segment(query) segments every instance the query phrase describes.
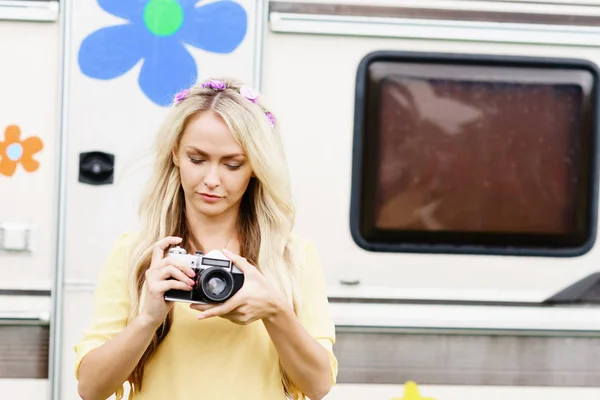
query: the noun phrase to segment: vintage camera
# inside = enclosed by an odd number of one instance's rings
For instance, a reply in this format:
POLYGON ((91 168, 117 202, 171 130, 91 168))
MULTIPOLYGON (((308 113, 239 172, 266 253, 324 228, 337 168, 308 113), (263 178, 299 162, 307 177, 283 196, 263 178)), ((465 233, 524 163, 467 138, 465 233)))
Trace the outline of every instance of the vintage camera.
POLYGON ((211 303, 220 303, 224 302, 236 294, 243 285, 244 281, 244 275, 224 254, 217 250, 214 250, 204 255, 200 251, 195 254, 189 254, 182 248, 178 246, 169 250, 168 256, 172 258, 177 258, 182 260, 188 264, 195 272, 195 285, 191 291, 181 290, 168 290, 165 294, 165 300, 202 304, 211 303))

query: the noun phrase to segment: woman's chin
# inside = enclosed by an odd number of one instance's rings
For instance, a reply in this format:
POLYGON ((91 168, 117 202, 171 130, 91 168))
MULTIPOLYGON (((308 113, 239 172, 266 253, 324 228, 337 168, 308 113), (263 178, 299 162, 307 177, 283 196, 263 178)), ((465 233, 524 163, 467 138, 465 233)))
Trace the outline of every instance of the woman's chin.
POLYGON ((224 213, 227 209, 227 207, 225 207, 221 204, 211 204, 204 203, 200 204, 195 204, 195 208, 198 213, 205 216, 210 217, 215 217, 220 215, 224 213))

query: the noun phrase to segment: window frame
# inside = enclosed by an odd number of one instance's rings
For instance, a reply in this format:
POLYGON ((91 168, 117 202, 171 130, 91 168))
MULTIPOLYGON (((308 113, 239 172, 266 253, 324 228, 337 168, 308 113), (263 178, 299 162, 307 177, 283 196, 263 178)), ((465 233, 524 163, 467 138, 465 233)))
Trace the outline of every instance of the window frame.
MULTIPOLYGON (((366 55, 360 62, 356 72, 351 180, 350 218, 350 233, 355 243, 363 249, 371 252, 467 254, 553 257, 577 257, 585 254, 593 248, 597 233, 599 177, 598 165, 599 161, 600 103, 600 68, 591 61, 582 59, 471 54, 414 52, 396 51, 376 51, 366 55), (368 97, 369 66, 376 61, 397 61, 444 64, 448 63, 480 66, 533 67, 587 70, 593 77, 593 84, 589 99, 591 113, 588 162, 589 167, 587 185, 588 191, 584 197, 588 206, 586 213, 585 239, 578 245, 556 248, 551 245, 527 245, 516 247, 510 243, 503 245, 488 245, 479 243, 465 244, 457 244, 451 240, 443 243, 436 242, 430 238, 441 232, 417 231, 416 235, 424 238, 400 243, 380 241, 371 243, 363 234, 363 221, 369 200, 364 197, 365 181, 365 167, 368 156, 364 154, 365 145, 364 130, 367 129, 365 121, 368 97)), ((510 235, 499 233, 498 237, 510 237, 510 235)), ((441 234, 451 236, 450 232, 441 234)))

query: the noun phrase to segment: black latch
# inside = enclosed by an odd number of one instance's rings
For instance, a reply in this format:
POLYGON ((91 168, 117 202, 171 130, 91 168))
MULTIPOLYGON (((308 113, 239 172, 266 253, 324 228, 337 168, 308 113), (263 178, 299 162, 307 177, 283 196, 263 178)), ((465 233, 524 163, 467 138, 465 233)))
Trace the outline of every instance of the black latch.
POLYGON ((99 185, 112 184, 113 182, 115 156, 113 154, 96 151, 88 152, 80 153, 79 174, 79 182, 95 185, 99 185))

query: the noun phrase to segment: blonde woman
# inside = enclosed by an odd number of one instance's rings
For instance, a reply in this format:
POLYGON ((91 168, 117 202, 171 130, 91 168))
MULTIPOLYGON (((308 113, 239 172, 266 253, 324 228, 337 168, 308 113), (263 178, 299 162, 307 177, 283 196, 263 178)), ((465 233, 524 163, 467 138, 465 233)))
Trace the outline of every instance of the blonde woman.
POLYGON ((80 396, 85 400, 106 399, 115 393, 118 400, 124 397, 124 383, 129 382, 131 400, 170 400, 213 399, 234 400, 321 399, 329 392, 337 376, 337 362, 332 350, 335 339, 334 327, 328 308, 323 272, 313 244, 293 233, 294 215, 286 163, 274 118, 255 91, 232 79, 213 79, 177 94, 171 111, 157 138, 155 167, 140 208, 142 228, 137 234, 125 234, 120 237, 104 266, 97 285, 92 321, 76 348, 75 372, 80 396), (221 250, 244 274, 244 284, 236 294, 224 303, 204 304, 165 301, 164 294, 168 289, 191 290, 194 283, 194 270, 187 264, 169 256, 167 249, 179 245, 189 253, 221 250))

